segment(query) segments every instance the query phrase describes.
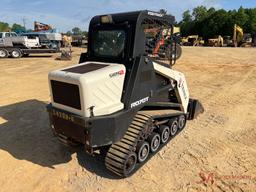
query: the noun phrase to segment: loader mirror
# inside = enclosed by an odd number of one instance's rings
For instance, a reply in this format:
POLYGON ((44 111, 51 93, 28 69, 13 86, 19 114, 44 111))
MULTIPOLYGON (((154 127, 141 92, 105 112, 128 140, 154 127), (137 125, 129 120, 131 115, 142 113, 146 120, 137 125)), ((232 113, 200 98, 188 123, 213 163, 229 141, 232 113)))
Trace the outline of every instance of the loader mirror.
POLYGON ((105 16, 101 16, 100 19, 102 24, 109 24, 113 23, 113 20, 111 15, 103 15, 105 16))

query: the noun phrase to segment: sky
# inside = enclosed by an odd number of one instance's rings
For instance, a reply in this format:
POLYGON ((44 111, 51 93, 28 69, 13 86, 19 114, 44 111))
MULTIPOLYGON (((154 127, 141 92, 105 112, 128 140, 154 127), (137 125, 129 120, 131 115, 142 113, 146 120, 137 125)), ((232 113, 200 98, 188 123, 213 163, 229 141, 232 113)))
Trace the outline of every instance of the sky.
POLYGON ((241 6, 248 8, 256 8, 256 0, 1 0, 0 20, 11 24, 16 23, 23 24, 24 19, 27 28, 33 28, 33 22, 36 21, 49 24, 60 30, 61 32, 65 32, 77 26, 83 30, 87 30, 90 19, 95 15, 140 10, 148 9, 149 10, 156 11, 160 9, 166 9, 171 14, 175 16, 177 21, 181 20, 183 12, 188 9, 192 10, 195 6, 203 5, 207 7, 214 7, 218 9, 222 8, 228 10, 233 9, 237 9, 241 6))

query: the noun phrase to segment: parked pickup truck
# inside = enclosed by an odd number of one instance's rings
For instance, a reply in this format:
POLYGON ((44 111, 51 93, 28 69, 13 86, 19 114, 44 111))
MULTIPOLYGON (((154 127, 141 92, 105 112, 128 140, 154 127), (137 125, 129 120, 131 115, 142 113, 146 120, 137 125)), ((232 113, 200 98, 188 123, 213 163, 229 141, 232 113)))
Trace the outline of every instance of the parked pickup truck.
POLYGON ((0 42, 3 38, 8 37, 17 37, 18 35, 14 32, 0 32, 0 42))
POLYGON ((23 56, 28 56, 29 54, 38 53, 54 53, 58 51, 58 49, 53 49, 46 47, 40 43, 39 39, 38 37, 30 38, 26 36, 20 36, 18 35, 14 32, 0 32, 0 58, 5 58, 10 56, 14 58, 19 58, 23 56))

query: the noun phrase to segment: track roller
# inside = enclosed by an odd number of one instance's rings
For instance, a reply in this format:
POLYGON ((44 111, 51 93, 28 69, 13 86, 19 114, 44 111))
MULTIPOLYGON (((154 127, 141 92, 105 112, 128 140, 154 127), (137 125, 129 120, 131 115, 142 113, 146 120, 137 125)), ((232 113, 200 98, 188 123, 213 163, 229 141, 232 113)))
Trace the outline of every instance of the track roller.
POLYGON ((157 133, 151 133, 153 134, 149 136, 148 140, 150 145, 150 149, 152 153, 156 152, 158 149, 160 145, 161 141, 160 135, 157 133))
POLYGON ((186 116, 184 115, 180 115, 178 119, 178 126, 181 131, 186 125, 186 116))
POLYGON ((136 152, 137 150, 137 154, 138 162, 140 163, 144 162, 147 158, 149 154, 150 150, 150 147, 148 142, 144 141, 140 142, 137 146, 137 148, 136 152))
POLYGON ((161 141, 162 143, 166 143, 168 141, 170 133, 170 128, 169 127, 165 125, 161 125, 159 128, 159 132, 161 137, 161 141))
POLYGON ((175 118, 169 121, 170 133, 170 134, 172 137, 176 135, 178 131, 179 126, 178 125, 178 118, 175 118))
POLYGON ((123 171, 124 175, 129 175, 135 168, 137 161, 137 157, 136 153, 133 152, 129 154, 126 159, 124 163, 123 171))

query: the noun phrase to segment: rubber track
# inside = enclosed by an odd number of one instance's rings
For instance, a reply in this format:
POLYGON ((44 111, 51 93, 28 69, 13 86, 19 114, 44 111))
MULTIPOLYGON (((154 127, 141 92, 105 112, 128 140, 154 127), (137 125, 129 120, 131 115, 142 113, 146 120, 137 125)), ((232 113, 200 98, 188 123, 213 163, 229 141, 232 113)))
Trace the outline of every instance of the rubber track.
POLYGON ((128 176, 124 174, 124 164, 126 159, 130 153, 135 152, 137 143, 139 140, 143 131, 144 126, 145 127, 146 123, 150 121, 151 117, 148 115, 139 112, 134 118, 126 133, 122 139, 118 142, 112 145, 107 153, 105 160, 105 164, 107 169, 116 174, 123 177, 124 176, 128 176))

